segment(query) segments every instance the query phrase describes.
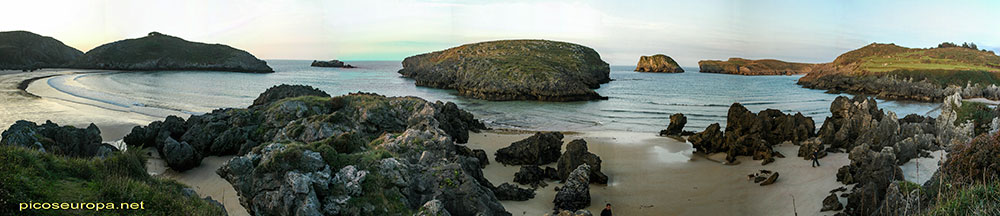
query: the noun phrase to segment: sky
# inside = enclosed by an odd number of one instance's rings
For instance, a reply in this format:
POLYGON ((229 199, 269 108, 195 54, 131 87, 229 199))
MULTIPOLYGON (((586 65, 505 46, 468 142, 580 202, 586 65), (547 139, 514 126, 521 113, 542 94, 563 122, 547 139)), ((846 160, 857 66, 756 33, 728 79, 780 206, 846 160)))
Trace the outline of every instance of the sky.
POLYGON ((191 41, 226 44, 249 52, 262 59, 284 59, 399 60, 412 55, 440 50, 472 42, 506 39, 543 39, 571 42, 594 48, 611 65, 635 65, 640 55, 667 54, 686 67, 697 67, 698 60, 737 57, 756 59, 768 58, 800 62, 830 62, 840 54, 875 42, 896 44, 908 47, 932 47, 944 41, 976 43, 981 48, 1000 50, 1000 1, 777 1, 700 0, 696 1, 464 1, 442 0, 407 1, 399 0, 330 1, 308 0, 186 0, 160 1, 98 0, 41 0, 21 1, 3 0, 3 11, 0 15, 0 31, 25 30, 52 37, 84 52, 102 44, 124 39, 141 37, 152 31, 177 36, 191 41))

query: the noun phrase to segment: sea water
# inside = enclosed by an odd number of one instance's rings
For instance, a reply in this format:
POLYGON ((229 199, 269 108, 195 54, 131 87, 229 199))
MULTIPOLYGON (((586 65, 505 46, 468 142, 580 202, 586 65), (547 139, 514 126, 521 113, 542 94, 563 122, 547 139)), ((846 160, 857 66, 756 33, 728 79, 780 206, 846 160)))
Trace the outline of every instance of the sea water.
MULTIPOLYGON (((402 67, 399 61, 361 61, 347 62, 358 68, 330 68, 310 67, 310 60, 267 60, 276 73, 264 74, 192 71, 132 72, 113 72, 66 75, 49 79, 46 84, 60 91, 102 106, 154 115, 206 113, 219 108, 243 108, 249 106, 256 97, 269 87, 280 84, 300 84, 313 86, 336 96, 356 92, 371 92, 389 96, 415 96, 431 101, 450 101, 471 112, 492 127, 533 130, 592 131, 598 130, 653 132, 666 128, 671 114, 682 113, 689 119, 685 130, 700 131, 712 123, 719 123, 724 126, 729 106, 738 102, 755 112, 770 108, 789 113, 799 112, 814 119, 818 128, 829 114, 830 103, 838 96, 852 96, 845 94, 829 94, 824 91, 803 88, 795 83, 802 76, 751 76, 699 73, 696 68, 684 68, 686 73, 647 73, 633 72, 633 66, 612 66, 610 76, 614 80, 595 90, 601 95, 608 96, 609 100, 568 102, 508 101, 488 101, 459 96, 455 91, 414 86, 414 81, 396 73, 402 67)), ((912 114, 936 116, 938 104, 879 100, 879 108, 896 112, 899 117, 912 114)))

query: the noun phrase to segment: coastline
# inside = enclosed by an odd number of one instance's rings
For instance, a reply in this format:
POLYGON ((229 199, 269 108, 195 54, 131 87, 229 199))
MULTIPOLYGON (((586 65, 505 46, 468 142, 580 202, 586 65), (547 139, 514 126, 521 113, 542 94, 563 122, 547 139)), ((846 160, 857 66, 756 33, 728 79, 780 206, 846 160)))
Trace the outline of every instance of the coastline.
MULTIPOLYGON (((819 161, 823 166, 816 168, 809 167, 809 161, 794 156, 799 147, 785 142, 774 149, 788 156, 763 167, 748 157, 740 157, 738 165, 723 165, 704 156, 694 154, 690 144, 650 133, 618 131, 566 131, 564 142, 579 139, 587 140, 589 149, 604 161, 602 171, 610 177, 609 185, 591 185, 592 204, 586 209, 598 213, 605 203, 611 203, 616 213, 624 215, 744 215, 819 214, 823 199, 830 191, 844 185, 836 181, 837 169, 850 163, 846 153, 833 153, 819 161), (746 175, 765 168, 782 174, 774 185, 762 186, 747 181, 746 175)), ((0 109, 5 116, 26 116, 20 119, 44 122, 47 118, 61 124, 84 125, 94 122, 101 130, 105 142, 115 142, 128 134, 132 126, 143 125, 161 118, 111 109, 61 92, 42 82, 55 76, 70 74, 76 72, 55 70, 43 72, 0 74, 0 85, 10 102, 0 109), (20 90, 21 83, 26 83, 24 90, 20 90), (8 92, 22 91, 26 94, 8 92)), ((175 180, 191 187, 201 196, 210 196, 223 203, 231 215, 247 215, 246 210, 239 203, 239 198, 229 183, 215 174, 215 170, 232 157, 206 157, 198 168, 180 173, 169 170, 154 150, 146 167, 153 175, 175 180)), ((491 162, 483 171, 485 176, 495 185, 511 182, 519 166, 505 166, 494 161, 493 154, 498 149, 531 135, 534 131, 509 129, 496 129, 470 134, 469 148, 486 150, 491 162)), ((527 201, 501 201, 505 208, 514 215, 539 215, 552 212, 553 188, 562 185, 557 182, 548 181, 549 186, 537 189, 535 198, 527 201)), ((925 174, 913 179, 923 179, 937 161, 920 159, 918 169, 905 169, 925 174)), ((3 119, 2 123, 9 125, 18 120, 3 119)))

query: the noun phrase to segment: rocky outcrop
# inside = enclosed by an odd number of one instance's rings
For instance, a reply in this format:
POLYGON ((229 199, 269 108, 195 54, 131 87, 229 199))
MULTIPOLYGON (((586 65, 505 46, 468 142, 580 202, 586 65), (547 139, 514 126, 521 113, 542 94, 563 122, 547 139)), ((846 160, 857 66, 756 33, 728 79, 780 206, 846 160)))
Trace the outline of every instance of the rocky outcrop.
POLYGON ((878 151, 873 151, 866 143, 855 147, 850 153, 849 157, 851 164, 838 169, 837 180, 845 184, 856 184, 848 197, 848 203, 845 211, 850 214, 857 215, 869 215, 873 213, 884 200, 888 186, 894 181, 903 180, 902 170, 897 165, 897 161, 894 150, 890 147, 886 147, 878 151))
POLYGON ((559 159, 562 146, 563 133, 558 132, 537 132, 530 137, 524 139, 513 143, 509 146, 497 150, 495 160, 501 164, 510 165, 543 165, 555 162, 559 159))
POLYGON ((596 155, 588 151, 587 144, 583 139, 576 139, 567 144, 565 152, 558 158, 557 167, 559 178, 564 181, 568 181, 568 176, 582 164, 588 164, 587 169, 589 172, 589 178, 590 182, 600 184, 607 184, 608 180, 607 176, 601 172, 601 159, 596 155))
POLYGON ((591 199, 589 189, 589 185, 592 181, 590 178, 592 172, 589 165, 585 164, 581 164, 572 171, 566 178, 566 182, 564 186, 559 188, 554 200, 555 208, 561 210, 575 211, 580 209, 584 209, 590 205, 591 199))
POLYGON ((932 201, 928 199, 921 200, 921 191, 918 190, 919 186, 915 185, 909 188, 903 187, 903 184, 914 184, 909 182, 895 181, 888 186, 885 199, 877 210, 877 215, 922 215, 922 213, 925 209, 932 201))
POLYGON ((209 44, 187 41, 180 38, 151 31, 146 37, 122 40, 99 46, 89 51, 72 62, 70 66, 75 68, 138 71, 180 70, 219 71, 262 73, 269 73, 274 71, 266 63, 245 51, 219 44, 209 44))
POLYGON ((754 160, 763 160, 762 164, 773 162, 773 158, 779 155, 773 151, 772 146, 784 142, 789 141, 797 144, 814 136, 815 125, 811 118, 798 113, 794 115, 788 115, 776 110, 768 109, 755 114, 738 103, 734 103, 730 108, 727 117, 727 126, 724 133, 718 132, 719 125, 715 124, 711 125, 704 131, 690 137, 692 145, 699 152, 708 154, 721 152, 727 154, 727 162, 735 162, 737 156, 752 156, 754 160))
POLYGON ((493 190, 498 200, 505 201, 505 200, 524 201, 534 198, 535 194, 534 190, 530 189, 523 188, 507 183, 503 183, 494 190, 493 190))
POLYGON ((822 207, 820 211, 839 211, 843 209, 843 205, 840 203, 839 199, 835 193, 831 193, 830 195, 825 198, 822 202, 822 207))
POLYGON ((831 116, 826 119, 818 134, 822 143, 828 145, 832 148, 852 149, 856 146, 855 141, 863 132, 873 130, 882 119, 884 115, 873 98, 861 97, 857 96, 853 98, 849 99, 843 96, 839 96, 832 103, 830 108, 831 116))
POLYGON ((83 52, 68 46, 61 42, 53 38, 39 35, 31 32, 23 31, 9 31, 5 32, 0 32, 0 70, 32 70, 42 68, 64 67, 69 63, 78 57, 82 56, 83 52))
POLYGON ((694 133, 683 131, 684 127, 687 122, 687 118, 683 114, 679 113, 675 113, 670 116, 670 122, 666 130, 661 130, 659 134, 661 136, 674 136, 691 135, 694 133))
POLYGON ((119 150, 115 147, 108 144, 102 144, 101 132, 96 125, 90 124, 86 129, 69 126, 60 126, 50 121, 38 126, 34 122, 19 120, 2 133, 2 139, 0 139, 0 145, 19 146, 60 155, 84 158, 95 157, 95 156, 103 158, 112 155, 110 154, 119 150))
POLYGON ((269 88, 263 93, 258 96, 253 102, 251 106, 252 107, 267 105, 285 98, 291 98, 305 96, 330 97, 330 95, 323 91, 310 86, 280 84, 282 85, 273 86, 269 88))
POLYGON ((576 44, 543 40, 503 40, 468 44, 444 50, 407 57, 402 63, 403 67, 399 73, 416 81, 416 85, 437 88, 457 90, 460 95, 488 100, 578 101, 585 100, 606 99, 591 89, 599 88, 600 84, 610 82, 610 69, 608 64, 600 59, 600 55, 590 48, 576 44))
POLYGON ((961 96, 957 93, 945 98, 941 106, 941 113, 934 123, 934 125, 938 131, 937 136, 937 142, 945 146, 968 143, 974 135, 974 124, 971 122, 959 122, 957 111, 963 104, 961 96))
POLYGON ((731 58, 726 61, 710 60, 703 60, 698 62, 700 72, 707 73, 717 73, 743 75, 785 75, 806 74, 815 70, 819 66, 814 64, 786 62, 772 59, 753 60, 738 58, 731 58))
POLYGON ((452 216, 444 207, 441 201, 437 200, 433 200, 426 202, 414 216, 452 216))
POLYGON ((514 182, 521 183, 519 184, 529 185, 535 188, 548 186, 544 181, 547 179, 555 180, 559 180, 558 177, 557 171, 549 166, 544 169, 534 165, 527 165, 521 167, 519 171, 514 175, 514 182))
POLYGON ((162 149, 170 139, 189 144, 196 153, 203 155, 237 155, 218 170, 218 174, 231 183, 240 196, 240 202, 253 215, 391 215, 414 211, 435 199, 451 215, 509 215, 494 194, 495 187, 483 175, 481 161, 475 150, 456 143, 458 137, 469 132, 472 115, 452 105, 428 102, 417 97, 389 97, 366 93, 358 93, 334 97, 325 97, 308 87, 279 86, 270 89, 259 97, 255 106, 245 109, 220 109, 204 115, 195 115, 186 120, 174 116, 133 130, 124 141, 131 146, 152 146, 162 149))
POLYGON ((202 157, 199 152, 198 152, 186 142, 179 142, 168 136, 163 142, 161 155, 169 167, 177 171, 185 171, 200 165, 202 157))
POLYGON ((801 157, 807 160, 812 160, 815 155, 817 159, 827 156, 827 153, 824 145, 820 142, 818 138, 814 138, 801 142, 796 156, 801 157), (814 156, 814 151, 816 153, 814 156))
POLYGON ((341 61, 337 60, 322 61, 314 60, 310 65, 310 66, 315 67, 326 67, 347 68, 356 68, 353 66, 345 63, 341 61))
POLYGON ((641 56, 634 71, 641 72, 650 72, 673 73, 683 73, 684 71, 671 57, 661 54, 657 54, 652 56, 641 56))

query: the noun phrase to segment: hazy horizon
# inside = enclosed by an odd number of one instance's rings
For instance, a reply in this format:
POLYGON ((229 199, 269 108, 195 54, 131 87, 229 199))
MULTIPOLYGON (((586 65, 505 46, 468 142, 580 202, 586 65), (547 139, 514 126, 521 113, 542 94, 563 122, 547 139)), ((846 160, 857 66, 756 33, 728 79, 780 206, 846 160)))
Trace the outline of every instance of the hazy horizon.
POLYGON ((818 63, 831 61, 842 53, 875 42, 919 48, 932 47, 942 42, 974 42, 982 48, 997 50, 1000 45, 1000 28, 995 22, 1000 19, 1000 2, 978 1, 958 1, 943 3, 928 1, 910 1, 905 4, 889 1, 832 1, 820 2, 774 1, 752 2, 721 0, 690 2, 633 1, 629 2, 597 1, 518 1, 505 2, 415 1, 320 2, 300 0, 283 1, 279 0, 257 1, 226 0, 206 2, 193 0, 175 1, 148 1, 91 0, 87 1, 52 1, 10 2, 0 17, 8 22, 0 23, 0 31, 24 30, 52 37, 84 52, 102 44, 124 39, 141 37, 154 31, 198 42, 226 44, 249 52, 262 59, 341 60, 401 60, 407 56, 440 50, 472 42, 505 39, 542 39, 571 42, 591 47, 598 51, 604 60, 613 65, 634 65, 640 55, 667 54, 686 67, 696 67, 698 60, 736 57, 818 63), (47 16, 43 19, 24 19, 40 15, 47 16))

